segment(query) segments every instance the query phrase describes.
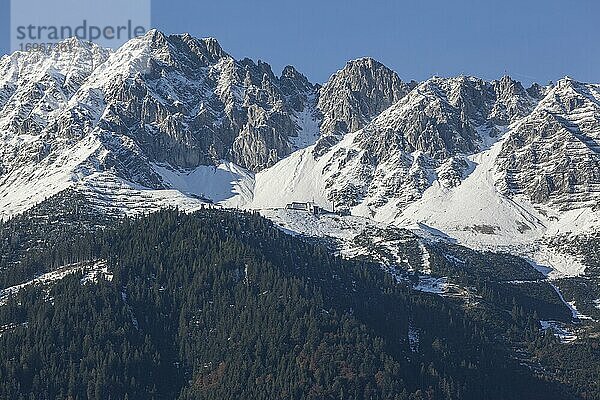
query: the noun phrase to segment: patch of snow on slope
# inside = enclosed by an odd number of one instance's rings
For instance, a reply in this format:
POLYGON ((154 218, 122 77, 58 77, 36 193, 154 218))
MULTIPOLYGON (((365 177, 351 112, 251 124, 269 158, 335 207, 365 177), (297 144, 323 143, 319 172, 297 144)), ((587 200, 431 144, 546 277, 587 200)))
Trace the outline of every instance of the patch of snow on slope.
POLYGON ((411 324, 409 324, 408 333, 408 339, 409 347, 412 352, 416 353, 419 351, 420 331, 419 329, 415 327, 411 324))
POLYGON ((561 343, 565 344, 567 343, 571 343, 577 340, 578 336, 574 333, 567 329, 566 324, 556 321, 547 321, 541 320, 540 323, 543 331, 551 330, 554 335, 559 339, 561 343))
POLYGON ((94 136, 88 136, 72 147, 52 157, 46 157, 40 163, 28 164, 14 170, 0 178, 0 219, 5 219, 15 214, 23 212, 46 199, 74 185, 81 178, 77 173, 77 168, 91 156, 102 149, 101 143, 94 136))
POLYGON ((28 322, 18 323, 11 323, 0 326, 0 336, 1 338, 4 334, 9 333, 17 329, 18 328, 27 328, 28 326, 28 322))
POLYGON ((576 257, 566 254, 542 244, 533 244, 527 248, 523 247, 517 249, 524 258, 531 258, 536 269, 545 274, 550 280, 554 280, 567 277, 580 276, 584 274, 586 267, 576 257))
POLYGON ((92 174, 74 188, 84 195, 93 206, 111 215, 120 216, 132 216, 143 215, 158 211, 166 207, 176 207, 183 212, 192 212, 211 205, 201 199, 190 196, 174 189, 166 190, 152 189, 130 182, 106 172, 92 174))
POLYGON ((430 259, 430 255, 428 251, 421 241, 419 241, 419 247, 422 254, 422 272, 429 275, 432 273, 431 268, 430 259))
POLYGON ((552 284, 552 286, 558 295, 561 300, 569 309, 571 311, 573 320, 582 320, 584 319, 591 320, 592 318, 583 314, 578 311, 575 305, 574 301, 569 302, 565 300, 562 293, 559 288, 555 285, 552 284))
MULTIPOLYGON (((315 144, 320 135, 319 119, 315 114, 315 108, 307 106, 303 111, 293 116, 299 129, 298 136, 291 138, 292 143, 295 149, 302 149, 315 144)), ((309 95, 308 103, 312 105, 315 103, 314 94, 309 95)))
MULTIPOLYGON (((260 214, 271 220, 283 231, 289 234, 333 239, 341 256, 350 259, 361 257, 369 257, 374 261, 382 265, 385 270, 395 275, 400 271, 412 271, 424 267, 421 265, 410 265, 407 255, 400 251, 399 246, 403 241, 417 239, 412 235, 395 231, 384 225, 377 223, 370 219, 357 216, 341 216, 333 214, 315 215, 304 211, 280 209, 261 209, 260 214), (368 238, 366 244, 364 236, 368 238)), ((399 274, 399 281, 405 281, 399 274)))
POLYGON ((328 203, 318 163, 312 156, 312 146, 293 153, 288 157, 266 170, 259 172, 255 177, 255 189, 253 198, 250 208, 262 209, 276 207, 283 208, 286 204, 296 201, 302 202, 313 201, 319 205, 324 206, 328 203))
POLYGON ((93 268, 89 268, 83 269, 84 275, 81 280, 81 284, 94 283, 98 283, 99 279, 103 279, 111 282, 113 278, 113 274, 109 271, 108 267, 104 261, 100 261, 93 266, 93 268))
POLYGON ((337 173, 337 169, 331 165, 337 151, 347 149, 356 150, 353 143, 357 133, 355 132, 344 136, 343 140, 332 147, 330 151, 317 159, 313 156, 314 145, 297 151, 280 161, 273 166, 256 174, 255 179, 255 187, 253 201, 245 206, 253 209, 282 208, 287 204, 296 201, 303 202, 312 201, 318 205, 330 210, 332 206, 327 196, 326 182, 329 178, 337 173))
POLYGON ((546 234, 548 236, 553 236, 567 234, 571 234, 575 235, 596 232, 600 226, 600 209, 596 210, 589 208, 585 208, 570 210, 560 213, 553 212, 552 210, 540 207, 540 210, 544 211, 551 218, 547 224, 548 228, 546 234))
POLYGON ((280 209, 264 209, 259 211, 263 216, 271 220, 282 229, 289 233, 297 235, 304 235, 314 237, 329 237, 349 242, 360 233, 373 223, 365 218, 351 216, 343 217, 333 214, 316 215, 304 211, 280 209))
POLYGON ((176 170, 167 165, 162 165, 154 164, 153 168, 162 178, 165 184, 187 195, 198 196, 208 199, 228 207, 233 207, 240 206, 251 201, 254 184, 254 174, 230 162, 223 162, 217 166, 200 166, 194 169, 188 170, 176 170))
POLYGON ((501 139, 506 132, 508 127, 497 125, 490 126, 486 124, 476 126, 476 130, 481 141, 480 148, 483 151, 488 150, 501 139))
POLYGON ((448 281, 446 277, 439 277, 419 276, 419 283, 412 288, 418 291, 435 294, 441 295, 447 293, 448 289, 448 281))
MULTIPOLYGON (((22 212, 67 189, 73 189, 86 196, 93 205, 114 215, 133 215, 146 214, 167 207, 177 207, 181 210, 189 212, 198 210, 209 205, 208 199, 222 206, 234 208, 251 201, 254 182, 254 174, 232 163, 224 162, 217 166, 203 166, 190 170, 176 170, 164 165, 152 165, 153 169, 161 176, 167 189, 151 189, 118 177, 110 170, 103 171, 99 164, 108 151, 95 135, 88 135, 71 146, 65 146, 54 152, 35 163, 27 163, 0 177, 0 218, 5 219, 22 212)), ((33 148, 37 148, 37 138, 32 138, 33 148)))
POLYGON ((112 280, 112 276, 109 272, 105 261, 100 260, 92 263, 79 263, 67 265, 58 269, 41 275, 27 282, 0 290, 0 305, 4 305, 10 296, 16 294, 22 289, 29 286, 40 285, 49 285, 56 281, 63 279, 68 276, 76 273, 83 272, 84 274, 84 279, 82 279, 82 283, 93 281, 96 282, 99 277, 102 276, 108 280, 112 280))

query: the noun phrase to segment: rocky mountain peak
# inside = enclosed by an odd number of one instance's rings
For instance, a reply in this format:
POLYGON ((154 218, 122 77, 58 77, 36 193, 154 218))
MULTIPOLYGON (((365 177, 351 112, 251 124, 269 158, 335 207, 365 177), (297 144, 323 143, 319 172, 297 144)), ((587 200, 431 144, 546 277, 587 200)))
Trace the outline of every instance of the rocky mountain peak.
POLYGON ((491 83, 494 93, 494 102, 490 114, 491 120, 494 124, 503 125, 507 125, 526 115, 532 111, 539 98, 532 96, 525 90, 520 82, 513 79, 507 75, 491 83))
POLYGON ((308 101, 310 96, 316 97, 317 87, 311 83, 304 75, 299 72, 292 66, 286 66, 281 73, 280 82, 280 88, 289 105, 295 110, 300 112, 304 110, 304 108, 308 101))
POLYGON ((356 59, 347 61, 346 65, 344 69, 345 70, 358 69, 364 71, 364 72, 371 71, 382 68, 387 69, 387 67, 378 61, 370 57, 364 57, 356 59))
POLYGON ((528 95, 537 100, 539 100, 544 97, 547 91, 547 87, 542 86, 537 83, 533 83, 530 87, 526 89, 528 95))
POLYGON ((6 144, 0 151, 0 178, 27 176, 20 168, 50 165, 54 160, 83 155, 84 161, 74 167, 90 171, 109 171, 117 177, 150 188, 165 188, 155 166, 187 171, 226 160, 254 172, 269 168, 299 149, 315 144, 306 154, 332 173, 327 178, 327 193, 350 204, 362 196, 371 198, 365 205, 374 210, 396 197, 398 210, 418 198, 436 177, 444 176, 445 187, 456 187, 472 166, 468 158, 502 140, 504 146, 497 166, 507 193, 526 193, 536 201, 581 196, 597 191, 600 101, 600 87, 565 78, 552 87, 533 86, 527 90, 509 75, 491 82, 474 77, 432 78, 418 84, 403 82, 394 71, 370 57, 349 61, 322 86, 313 84, 293 66, 286 66, 278 77, 267 62, 232 58, 214 38, 199 39, 187 34, 168 36, 155 29, 111 52, 86 42, 73 42, 75 52, 49 55, 19 52, 0 60, 0 125, 6 144), (499 135, 506 130, 508 139, 499 135), (544 178, 536 178, 543 169, 544 178))
POLYGON ((577 80, 572 77, 568 75, 567 75, 560 79, 556 82, 556 86, 563 86, 567 85, 580 84, 577 80))
POLYGON ((481 122, 486 118, 487 109, 489 106, 491 94, 486 82, 478 78, 467 76, 459 76, 454 78, 444 79, 439 78, 435 81, 439 89, 444 92, 450 104, 460 110, 463 119, 472 119, 481 122))
POLYGON ((432 78, 418 85, 404 97, 379 115, 360 132, 357 139, 361 147, 373 152, 381 160, 389 158, 393 152, 401 151, 410 153, 418 151, 437 159, 442 160, 455 154, 461 153, 468 154, 477 149, 478 136, 470 119, 480 114, 481 106, 485 101, 478 81, 468 77, 459 77, 450 79, 432 78))
POLYGON ((220 44, 217 39, 211 37, 207 38, 199 39, 204 45, 209 55, 213 55, 214 59, 217 60, 224 57, 229 56, 222 48, 220 44))
POLYGON ((167 36, 162 31, 155 29, 151 29, 143 35, 138 38, 140 42, 149 44, 155 47, 159 47, 167 45, 168 40, 167 36))
POLYGON ((305 76, 298 71, 295 67, 288 65, 282 71, 281 75, 281 79, 284 80, 296 83, 303 87, 314 87, 305 76))
POLYGON ((323 116, 321 127, 322 139, 317 147, 316 151, 320 152, 327 148, 337 141, 343 134, 356 131, 362 128, 376 116, 406 95, 413 87, 401 81, 396 73, 372 58, 361 58, 347 63, 344 68, 332 75, 328 82, 320 89, 318 107, 323 116))
POLYGON ((499 80, 493 81, 492 84, 495 90, 498 99, 505 100, 515 96, 527 96, 527 93, 520 82, 513 79, 509 75, 505 75, 499 80))
POLYGON ((192 36, 187 33, 180 35, 173 35, 169 36, 169 40, 173 43, 181 43, 181 47, 183 51, 187 51, 193 53, 198 59, 203 66, 213 65, 225 58, 231 57, 222 48, 217 40, 213 38, 205 38, 199 39, 192 36))

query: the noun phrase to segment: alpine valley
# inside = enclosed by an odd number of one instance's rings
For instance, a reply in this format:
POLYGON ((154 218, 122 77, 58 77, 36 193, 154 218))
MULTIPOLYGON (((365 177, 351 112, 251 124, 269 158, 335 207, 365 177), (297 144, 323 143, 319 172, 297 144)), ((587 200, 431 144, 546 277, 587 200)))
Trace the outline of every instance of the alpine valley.
POLYGON ((600 399, 600 86, 565 77, 557 82, 526 88, 508 76, 492 81, 466 76, 407 82, 375 59, 350 60, 323 85, 312 83, 291 65, 276 75, 266 62, 232 58, 215 40, 151 31, 114 51, 72 38, 53 52, 16 52, 0 59, 0 398, 13 399, 277 399, 600 399))

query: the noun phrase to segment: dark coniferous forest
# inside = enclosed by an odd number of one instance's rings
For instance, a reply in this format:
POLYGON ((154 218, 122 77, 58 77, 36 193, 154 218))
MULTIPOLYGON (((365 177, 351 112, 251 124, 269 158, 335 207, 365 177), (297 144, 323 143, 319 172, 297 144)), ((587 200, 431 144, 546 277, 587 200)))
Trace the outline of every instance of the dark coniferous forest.
POLYGON ((6 298, 0 309, 0 398, 5 399, 442 399, 598 399, 599 350, 597 341, 566 347, 551 334, 540 330, 537 313, 549 304, 547 300, 536 305, 523 296, 500 289, 482 272, 473 284, 480 286, 486 306, 476 312, 466 310, 462 305, 434 295, 416 292, 396 282, 377 265, 365 261, 347 261, 334 256, 328 247, 285 234, 257 214, 205 210, 190 215, 168 209, 142 218, 117 221, 106 219, 95 225, 85 221, 89 218, 72 198, 63 214, 31 212, 1 225, 1 280, 4 287, 21 283, 60 265, 105 263, 109 272, 91 279, 83 272, 73 273, 48 285, 31 285, 6 298), (568 360, 578 360, 580 365, 561 365, 561 352, 570 353, 568 360))

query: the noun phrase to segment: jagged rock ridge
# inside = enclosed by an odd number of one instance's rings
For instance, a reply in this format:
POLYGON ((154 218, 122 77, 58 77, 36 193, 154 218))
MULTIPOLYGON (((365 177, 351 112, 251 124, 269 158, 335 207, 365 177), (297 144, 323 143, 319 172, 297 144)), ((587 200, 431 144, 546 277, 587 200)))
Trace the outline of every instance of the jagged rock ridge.
MULTIPOLYGON (((598 87, 567 79, 547 88, 535 85, 528 89, 507 76, 491 83, 474 77, 432 78, 425 81, 405 83, 393 71, 369 57, 350 61, 321 88, 289 65, 277 77, 266 62, 235 59, 222 49, 215 39, 198 39, 186 34, 167 36, 155 30, 143 36, 132 40, 114 52, 71 39, 71 53, 17 53, 0 59, 0 126, 3 144, 0 150, 0 193, 11 206, 18 202, 8 195, 17 190, 35 192, 36 196, 19 197, 17 210, 29 207, 34 198, 40 200, 72 184, 100 174, 118 187, 129 185, 155 189, 175 188, 165 176, 165 169, 185 179, 202 166, 218 166, 225 161, 238 165, 226 167, 236 176, 251 177, 251 172, 239 172, 238 168, 311 177, 301 191, 298 178, 283 184, 275 178, 265 190, 271 203, 298 196, 320 198, 327 204, 354 210, 362 215, 383 215, 392 220, 435 184, 449 190, 457 187, 477 168, 472 156, 503 142, 494 167, 494 184, 507 196, 525 196, 533 202, 569 209, 598 204, 598 87), (297 163, 292 173, 285 166, 297 163), (273 194, 274 187, 285 194, 273 194)), ((261 202, 261 188, 253 195, 261 202)))

